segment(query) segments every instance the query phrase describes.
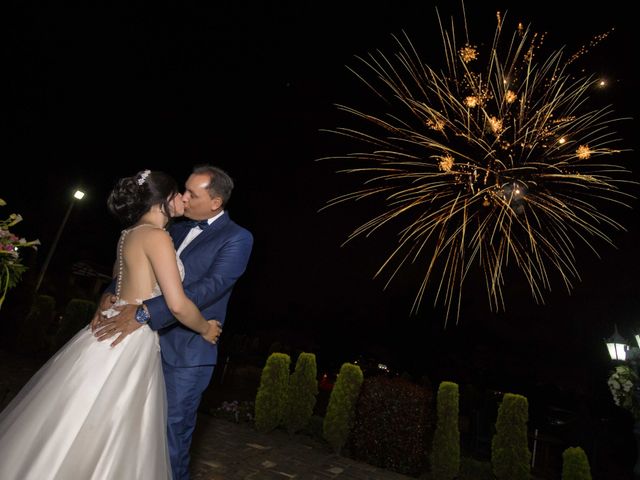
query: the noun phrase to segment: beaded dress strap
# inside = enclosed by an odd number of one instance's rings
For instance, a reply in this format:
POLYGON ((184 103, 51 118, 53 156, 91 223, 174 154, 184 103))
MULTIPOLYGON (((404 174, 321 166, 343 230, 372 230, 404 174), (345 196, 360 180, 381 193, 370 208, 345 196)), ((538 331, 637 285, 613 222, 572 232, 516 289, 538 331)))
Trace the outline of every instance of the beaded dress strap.
POLYGON ((122 254, 123 250, 124 240, 128 233, 141 227, 145 227, 145 226, 164 230, 163 228, 155 225, 149 224, 141 224, 128 229, 122 230, 118 243, 117 253, 118 271, 115 294, 118 299, 120 298, 122 280, 123 272, 123 258, 122 254))

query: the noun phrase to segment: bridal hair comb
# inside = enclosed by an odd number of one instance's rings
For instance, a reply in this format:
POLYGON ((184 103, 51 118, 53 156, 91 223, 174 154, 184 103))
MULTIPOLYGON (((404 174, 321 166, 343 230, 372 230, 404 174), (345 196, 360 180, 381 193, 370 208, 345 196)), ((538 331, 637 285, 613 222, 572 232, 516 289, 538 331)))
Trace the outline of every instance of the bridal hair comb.
POLYGON ((148 176, 151 172, 151 171, 147 169, 142 172, 137 180, 136 180, 138 185, 140 186, 144 184, 148 176))

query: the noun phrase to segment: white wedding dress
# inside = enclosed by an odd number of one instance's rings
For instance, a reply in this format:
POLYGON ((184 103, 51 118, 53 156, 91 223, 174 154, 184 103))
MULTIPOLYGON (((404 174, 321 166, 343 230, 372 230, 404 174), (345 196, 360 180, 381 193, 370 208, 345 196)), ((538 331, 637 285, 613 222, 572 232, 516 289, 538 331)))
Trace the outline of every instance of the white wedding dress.
MULTIPOLYGON (((110 347, 111 340, 98 342, 88 325, 79 332, 48 361, 29 381, 0 415, 0 480, 153 480, 172 479, 166 433, 167 406, 158 335, 147 326, 137 329, 115 347, 110 347)), ((156 286, 149 298, 162 294, 156 286)), ((120 243, 130 230, 124 230, 120 243)))

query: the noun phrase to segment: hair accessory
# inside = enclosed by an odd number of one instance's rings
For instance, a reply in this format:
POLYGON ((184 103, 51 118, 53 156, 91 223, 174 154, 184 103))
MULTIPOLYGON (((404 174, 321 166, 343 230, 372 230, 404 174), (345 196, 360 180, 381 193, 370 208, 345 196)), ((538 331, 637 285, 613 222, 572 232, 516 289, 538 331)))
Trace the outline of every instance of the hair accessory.
POLYGON ((147 169, 142 172, 137 180, 137 184, 140 186, 144 184, 148 176, 151 172, 151 171, 147 169))

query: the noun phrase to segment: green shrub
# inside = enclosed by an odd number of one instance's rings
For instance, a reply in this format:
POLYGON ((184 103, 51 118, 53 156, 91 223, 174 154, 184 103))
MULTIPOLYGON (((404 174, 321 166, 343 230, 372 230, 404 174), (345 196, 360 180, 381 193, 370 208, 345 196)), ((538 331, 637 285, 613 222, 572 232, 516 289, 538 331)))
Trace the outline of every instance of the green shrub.
POLYGON ((296 363, 295 370, 291 375, 289 379, 287 401, 283 420, 283 424, 289 433, 292 434, 297 432, 307 425, 313 413, 318 392, 316 356, 312 353, 306 353, 302 352, 299 356, 296 363))
POLYGON ((582 448, 578 447, 569 447, 563 452, 562 457, 563 462, 562 471, 562 480, 592 480, 589 462, 586 454, 582 448))
POLYGON ((365 379, 357 404, 355 420, 349 443, 351 456, 367 463, 398 472, 411 475, 419 473, 425 469, 428 456, 428 437, 432 421, 431 406, 432 396, 431 392, 400 377, 392 378, 376 376, 365 379))
POLYGON ((274 429, 282 422, 286 400, 288 382, 289 378, 290 358, 287 354, 277 353, 272 353, 268 358, 262 372, 255 403, 255 428, 259 431, 265 433, 274 429))
POLYGON ((73 337, 76 333, 90 322, 98 306, 91 301, 80 299, 71 299, 68 303, 63 314, 59 328, 55 336, 54 346, 56 349, 60 347, 73 337))
POLYGON ((436 480, 449 480, 457 477, 460 469, 460 442, 459 419, 459 389, 457 384, 450 382, 442 382, 439 387, 437 397, 437 425, 434 435, 431 456, 431 472, 436 480))
POLYGON ((356 365, 349 363, 344 363, 340 370, 330 396, 323 424, 323 436, 335 452, 339 453, 346 442, 353 424, 356 404, 363 381, 363 374, 361 369, 356 365))
POLYGON ((47 342, 47 338, 45 333, 52 323, 55 315, 55 301, 53 297, 48 295, 37 295, 34 299, 33 303, 27 315, 18 330, 18 341, 19 349, 25 352, 34 352, 48 349, 47 342))
POLYGON ((467 457, 461 457, 459 480, 495 480, 495 477, 493 473, 491 463, 487 461, 482 461, 467 457))
POLYGON ((506 393, 499 408, 496 423, 496 432, 492 440, 491 460, 494 473, 499 480, 528 480, 530 476, 530 464, 531 454, 528 448, 527 430, 528 414, 528 403, 527 398, 521 395, 506 393))
POLYGON ((324 417, 317 415, 312 415, 305 427, 302 428, 299 433, 309 436, 318 440, 324 440, 323 433, 323 425, 324 417))

